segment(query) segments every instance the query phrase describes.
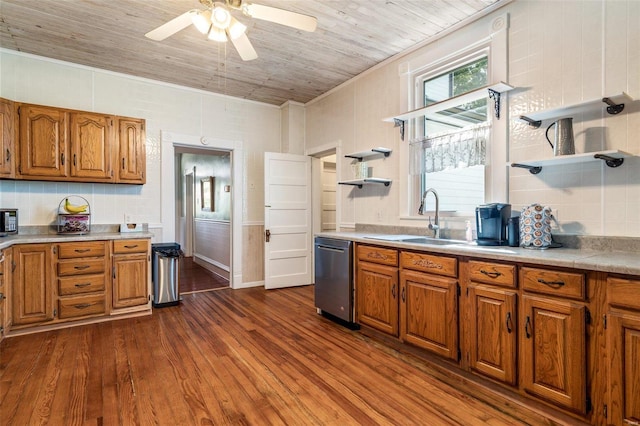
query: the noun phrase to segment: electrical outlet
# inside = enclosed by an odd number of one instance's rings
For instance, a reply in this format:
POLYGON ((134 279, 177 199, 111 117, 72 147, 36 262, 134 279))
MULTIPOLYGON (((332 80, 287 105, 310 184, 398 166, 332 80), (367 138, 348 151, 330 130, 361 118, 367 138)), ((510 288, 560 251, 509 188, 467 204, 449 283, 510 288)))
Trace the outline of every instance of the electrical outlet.
POLYGON ((127 213, 125 213, 124 217, 125 223, 132 223, 132 218, 131 214, 127 213))
POLYGON ((378 211, 377 214, 377 218, 378 222, 382 222, 383 217, 382 212, 383 211, 378 211))

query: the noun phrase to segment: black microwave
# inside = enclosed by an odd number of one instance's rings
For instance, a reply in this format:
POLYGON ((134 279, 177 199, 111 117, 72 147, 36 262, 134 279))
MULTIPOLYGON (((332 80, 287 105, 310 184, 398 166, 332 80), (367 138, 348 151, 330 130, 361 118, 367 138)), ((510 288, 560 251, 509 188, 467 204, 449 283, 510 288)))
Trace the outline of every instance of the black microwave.
POLYGON ((0 208, 0 236, 5 236, 9 234, 18 234, 18 209, 8 209, 0 208))

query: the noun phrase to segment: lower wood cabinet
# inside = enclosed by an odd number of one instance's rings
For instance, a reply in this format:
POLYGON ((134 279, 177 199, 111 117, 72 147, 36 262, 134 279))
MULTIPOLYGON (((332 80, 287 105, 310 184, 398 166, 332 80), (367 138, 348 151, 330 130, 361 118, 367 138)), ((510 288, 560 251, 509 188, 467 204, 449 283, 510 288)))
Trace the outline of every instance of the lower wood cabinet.
POLYGON ((521 386, 526 392, 578 413, 585 414, 591 409, 587 385, 587 320, 589 316, 586 305, 582 302, 586 294, 584 273, 536 268, 520 267, 520 276, 523 292, 520 320, 521 386))
POLYGON ((12 300, 13 326, 28 325, 34 325, 53 321, 54 315, 52 254, 50 244, 26 244, 13 246, 13 254, 15 265, 12 290, 12 300))
POLYGON ((608 425, 640 425, 640 279, 608 278, 607 285, 609 305, 607 315, 607 337, 608 371, 609 376, 607 402, 608 425))
POLYGON ((401 252, 401 293, 400 336, 403 341, 428 350, 444 357, 456 360, 459 358, 458 331, 458 280, 449 276, 457 276, 457 264, 454 258, 407 252, 401 252), (424 272, 432 270, 437 273, 424 272))
POLYGON ((30 244, 20 244, 0 253, 0 287, 0 326, 9 332, 46 326, 50 328, 81 320, 87 321, 98 320, 108 315, 126 315, 150 310, 150 243, 148 239, 132 239, 128 240, 71 241, 60 243, 30 244), (10 294, 10 303, 2 304, 4 294, 10 294), (7 273, 9 269, 14 273, 7 273))
POLYGON ((149 266, 150 262, 149 245, 149 240, 119 240, 113 242, 113 261, 112 272, 113 283, 112 306, 114 309, 134 307, 144 305, 148 305, 150 301, 149 286, 149 266))
POLYGON ((587 398, 586 331, 585 306, 578 303, 524 295, 523 297, 520 336, 522 386, 525 391, 551 402, 585 415, 588 407, 587 398))
POLYGON ((74 242, 62 243, 55 245, 54 251, 57 255, 56 261, 57 301, 57 320, 74 320, 102 315, 106 313, 106 300, 107 274, 109 259, 108 241, 90 241, 88 242, 74 242))
POLYGON ((470 337, 469 357, 470 367, 478 373, 512 386, 517 384, 517 295, 514 290, 504 289, 481 284, 469 286, 469 299, 470 309, 468 333, 470 337))
POLYGON ((390 266, 366 262, 359 262, 356 270, 357 278, 356 291, 357 297, 356 322, 363 324, 394 336, 398 336, 398 294, 399 290, 398 281, 398 268, 390 266))

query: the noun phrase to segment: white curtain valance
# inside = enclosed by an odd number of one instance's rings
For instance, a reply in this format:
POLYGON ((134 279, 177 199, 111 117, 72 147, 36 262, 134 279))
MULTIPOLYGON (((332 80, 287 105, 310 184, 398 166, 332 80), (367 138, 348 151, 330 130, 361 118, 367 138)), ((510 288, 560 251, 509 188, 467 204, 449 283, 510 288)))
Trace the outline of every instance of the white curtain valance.
POLYGON ((410 174, 416 174, 431 173, 449 169, 462 168, 486 164, 486 143, 489 137, 490 123, 484 122, 477 125, 467 127, 457 131, 440 133, 410 141, 410 174))

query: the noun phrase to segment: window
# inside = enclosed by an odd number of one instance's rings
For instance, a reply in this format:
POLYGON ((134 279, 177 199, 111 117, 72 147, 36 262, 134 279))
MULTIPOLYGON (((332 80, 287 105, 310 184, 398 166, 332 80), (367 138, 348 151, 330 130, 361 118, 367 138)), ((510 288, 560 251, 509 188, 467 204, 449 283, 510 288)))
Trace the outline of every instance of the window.
MULTIPOLYGON (((484 158, 486 154, 484 141, 480 144, 458 143, 463 139, 463 135, 470 135, 467 130, 472 129, 474 138, 478 135, 486 140, 488 136, 488 115, 487 98, 457 105, 451 108, 425 116, 423 121, 418 123, 415 134, 417 138, 436 141, 437 147, 427 143, 420 146, 422 152, 418 155, 420 195, 428 188, 435 188, 440 197, 440 210, 466 214, 472 213, 475 207, 485 202, 485 173, 484 158), (479 156, 476 161, 468 161, 469 156, 479 156)), ((453 62, 416 76, 416 99, 421 100, 419 107, 426 106, 461 95, 487 85, 488 81, 488 54, 484 52, 453 62)), ((427 197, 425 209, 435 210, 434 197, 427 197)))

